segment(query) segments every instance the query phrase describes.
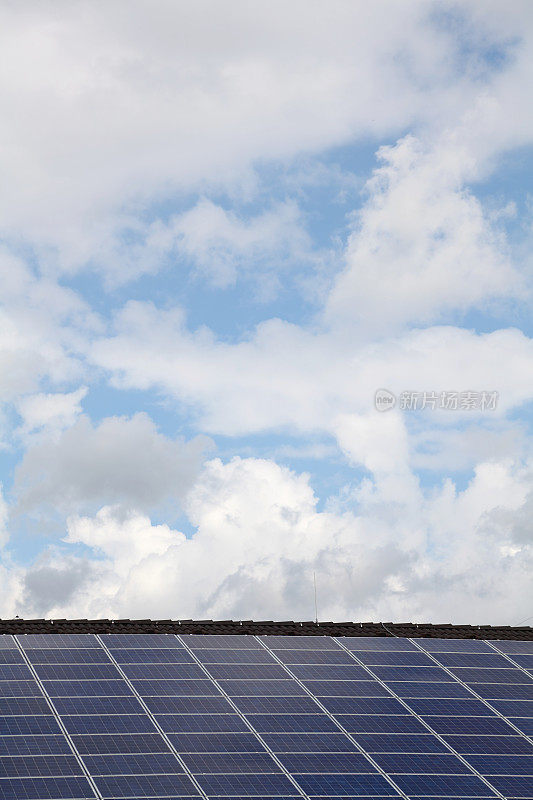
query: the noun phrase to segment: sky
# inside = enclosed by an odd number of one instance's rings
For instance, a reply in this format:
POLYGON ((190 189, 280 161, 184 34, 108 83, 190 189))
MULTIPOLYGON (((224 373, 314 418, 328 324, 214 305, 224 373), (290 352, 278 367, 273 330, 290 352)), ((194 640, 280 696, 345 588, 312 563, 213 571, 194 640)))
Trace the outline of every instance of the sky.
POLYGON ((532 618, 533 418, 532 264, 533 216, 533 8, 529 0, 375 0, 229 0, 0 2, 0 618, 314 619, 314 575, 319 619, 518 625, 532 618))

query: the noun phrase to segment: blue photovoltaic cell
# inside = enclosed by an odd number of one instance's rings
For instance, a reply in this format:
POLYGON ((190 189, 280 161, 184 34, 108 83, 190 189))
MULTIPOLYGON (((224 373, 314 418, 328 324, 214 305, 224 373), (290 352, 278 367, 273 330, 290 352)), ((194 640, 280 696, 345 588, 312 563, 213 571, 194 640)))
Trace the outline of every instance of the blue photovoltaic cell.
POLYGON ((95 782, 104 798, 161 797, 176 795, 184 797, 199 795, 198 791, 192 782, 185 774, 169 774, 167 775, 137 775, 96 777, 95 782))
POLYGON ((517 756, 509 755, 505 756, 491 755, 471 755, 468 759, 469 763, 483 775, 487 776, 494 775, 533 775, 533 756, 517 756))
POLYGON ((299 697, 234 697, 233 701, 240 711, 246 714, 314 714, 321 713, 320 709, 314 699, 308 696, 303 696, 299 697))
POLYGON ((163 663, 186 664, 193 664, 195 659, 183 648, 143 648, 117 648, 111 645, 108 648, 114 659, 121 665, 128 664, 148 664, 163 663))
POLYGON ((50 714, 50 709, 46 700, 42 697, 23 697, 21 698, 0 698, 0 716, 26 715, 31 714, 50 714))
POLYGON ((206 773, 248 773, 252 774, 267 773, 278 773, 282 771, 273 758, 266 753, 244 753, 204 754, 185 754, 182 759, 193 774, 206 773))
POLYGON ((127 684, 121 679, 101 681, 94 680, 82 681, 43 681, 43 685, 48 693, 51 697, 92 696, 110 696, 131 695, 131 691, 127 684))
POLYGON ((142 696, 162 696, 166 695, 181 696, 209 696, 221 694, 214 684, 207 678, 198 680, 194 679, 186 680, 188 679, 147 680, 132 680, 132 684, 137 692, 142 696))
POLYGON ((443 739, 456 751, 461 754, 514 754, 533 755, 533 744, 523 737, 518 735, 505 736, 471 735, 443 735, 443 739))
POLYGON ((242 795, 246 796, 261 795, 273 796, 290 795, 294 788, 290 780, 283 774, 268 774, 254 775, 250 774, 230 775, 197 775, 197 780, 208 795, 221 796, 227 796, 242 795))
POLYGON ((358 651, 365 651, 372 650, 401 652, 417 650, 416 646, 408 639, 396 638, 372 637, 338 637, 338 642, 349 650, 358 651))
POLYGON ((391 695, 378 681, 367 680, 365 681, 335 681, 304 681, 304 685, 317 697, 331 697, 335 696, 340 697, 386 697, 391 695))
POLYGON ((512 666, 509 661, 502 656, 495 652, 487 653, 467 653, 456 652, 452 653, 438 653, 434 655, 440 663, 448 668, 463 667, 498 668, 508 668, 512 666))
POLYGON ((372 671, 377 677, 386 682, 405 681, 412 681, 433 683, 438 682, 450 682, 454 680, 452 676, 444 670, 436 666, 428 667, 402 667, 380 666, 373 666, 372 671))
MULTIPOLYGON (((423 682, 417 682, 413 681, 407 682, 395 682, 391 681, 386 683, 390 690, 403 699, 414 698, 472 698, 472 694, 468 688, 457 682, 439 682, 434 684, 423 682)), ((475 690, 480 694, 478 689, 475 690)))
POLYGON ((330 637, 316 636, 284 636, 268 635, 257 637, 268 647, 274 650, 278 649, 305 650, 337 650, 339 647, 335 640, 330 637))
POLYGON ((237 752, 259 752, 263 750, 262 746, 257 737, 250 732, 244 733, 225 733, 193 734, 171 734, 169 738, 173 745, 179 753, 214 753, 237 752))
POLYGON ((395 795, 396 793, 387 780, 377 772, 369 774, 295 774, 296 780, 309 795, 318 795, 329 794, 335 796, 340 796, 359 793, 382 796, 388 793, 395 795))
POLYGON ((473 775, 454 776, 450 775, 396 775, 395 781, 399 787, 409 795, 418 796, 433 793, 462 798, 466 795, 486 797, 488 788, 482 780, 473 775))
POLYGON ((491 653, 495 651, 482 640, 466 639, 431 639, 420 638, 412 640, 428 652, 434 653, 445 652, 478 653, 491 653))
POLYGON ((519 717, 517 716, 533 717, 533 701, 507 700, 493 700, 489 702, 494 708, 506 717, 519 717))
POLYGON ((333 714, 404 714, 409 713, 399 700, 392 697, 366 698, 366 697, 351 698, 339 697, 322 697, 321 702, 328 711, 333 714))
POLYGON ((91 634, 24 634, 17 636, 17 640, 24 650, 31 649, 70 648, 86 648, 101 647, 95 636, 91 634))
POLYGON ((533 654, 533 641, 500 641, 491 642, 492 645, 502 652, 512 656, 515 654, 533 654))
POLYGON ((78 799, 91 798, 95 796, 86 777, 75 777, 33 778, 6 778, 0 781, 0 800, 57 800, 61 798, 74 798, 78 799))
MULTIPOLYGON (((487 705, 480 700, 474 698, 470 699, 421 699, 413 698, 409 700, 409 707, 416 713, 422 716, 492 716, 494 713, 487 705)), ((431 723, 431 719, 427 720, 431 723)))
POLYGON ((332 720, 327 716, 323 714, 308 715, 302 714, 271 714, 269 715, 247 715, 247 718, 257 731, 270 733, 283 732, 335 732, 339 729, 332 720))
POLYGON ((525 734, 529 736, 533 736, 533 718, 522 718, 511 718, 510 721, 521 731, 525 734))
POLYGON ((452 668, 451 671, 462 681, 468 684, 477 683, 494 683, 517 684, 524 684, 531 683, 533 679, 521 670, 512 668, 506 669, 492 669, 470 668, 467 667, 463 668, 452 668))
POLYGON ((533 683, 529 684, 517 684, 509 685, 508 684, 475 684, 475 692, 486 699, 508 699, 533 700, 533 683))
POLYGON ((261 645, 255 637, 246 635, 239 636, 233 635, 203 635, 188 634, 180 636, 184 644, 194 650, 208 648, 235 649, 241 649, 245 648, 260 649, 261 645))
POLYGON ((346 665, 341 666, 331 665, 291 665, 290 670, 297 678, 304 680, 330 680, 334 679, 339 680, 367 680, 371 677, 365 668, 352 663, 350 666, 346 665))
POLYGON ((70 754, 71 750, 66 739, 61 733, 57 735, 50 735, 0 736, 0 756, 10 755, 12 756, 62 754, 70 754))
POLYGON ((103 649, 99 648, 83 648, 65 648, 27 649, 25 653, 33 665, 44 664, 87 664, 92 663, 105 664, 109 664, 109 658, 103 649))
POLYGON ((11 649, 4 649, 0 648, 0 664, 21 664, 25 663, 24 659, 22 655, 19 650, 11 649))
POLYGON ((427 717, 427 721, 435 731, 441 734, 470 734, 493 735, 512 735, 516 733, 504 720, 497 716, 489 717, 485 716, 481 717, 434 717, 427 717))
POLYGON ((144 712, 137 698, 133 696, 117 697, 83 697, 55 698, 54 703, 55 707, 60 715, 95 714, 138 714, 144 712))
POLYGON ((333 752, 340 753, 357 751, 357 748, 347 736, 341 733, 331 734, 298 733, 300 734, 263 734, 262 737, 274 753, 300 752, 313 753, 320 752, 333 752))
MULTIPOLYGON (((511 658, 515 663, 524 668, 533 669, 533 653, 529 654, 512 654, 511 658)), ((510 665, 510 662, 506 660, 507 665, 510 665)))
POLYGON ((166 733, 175 732, 223 732, 244 731, 248 729, 241 717, 235 714, 207 714, 203 715, 197 714, 190 714, 186 715, 157 715, 156 718, 159 725, 166 733))
POLYGON ((84 734, 103 733, 107 734, 124 733, 150 733, 154 731, 154 726, 151 720, 145 713, 141 714, 123 715, 118 714, 112 715, 88 715, 66 716, 62 717, 63 721, 68 732, 72 734, 84 734))
POLYGON ((172 634, 104 634, 99 637, 107 648, 132 648, 136 649, 155 648, 182 648, 183 646, 177 637, 172 634))
POLYGON ((117 755, 100 755, 84 756, 84 762, 92 776, 100 775, 157 774, 184 774, 184 769, 173 753, 146 754, 138 753, 132 753, 117 755))
POLYGON ((291 773, 318 773, 322 772, 329 773, 337 772, 346 773, 367 773, 376 771, 367 757, 359 753, 314 753, 280 754, 280 760, 291 773))
POLYGON ((41 715, 43 716, 13 717, 0 717, 0 736, 9 735, 31 735, 42 734, 46 735, 59 733, 60 729, 59 725, 55 717, 51 715, 41 715))
POLYGON ((207 677, 201 667, 194 663, 180 664, 158 663, 156 664, 122 664, 123 671, 128 678, 132 679, 147 679, 151 680, 166 679, 197 679, 202 680, 207 677))
POLYGON ((5 635, 0 635, 0 649, 16 649, 17 645, 16 645, 15 641, 11 635, 3 634, 5 635))
POLYGON ((0 681, 9 680, 28 680, 32 679, 32 673, 26 664, 2 664, 0 667, 0 681))
POLYGON ((532 798, 533 789, 531 777, 517 776, 495 776, 490 779, 491 784, 506 797, 513 798, 532 798))
POLYGON ((0 698, 15 697, 22 697, 41 696, 41 692, 36 682, 33 680, 19 681, 10 681, 6 680, 0 681, 0 698))
POLYGON ((72 755, 48 755, 30 756, 0 757, 0 778, 11 777, 18 777, 78 775, 83 775, 81 767, 77 759, 72 755))
POLYGON ((375 762, 386 772, 391 775, 398 774, 432 773, 437 774, 472 774, 471 770, 455 755, 435 754, 430 755, 422 754, 405 754, 401 753, 389 754, 380 753, 374 755, 375 762))
POLYGON ((279 680, 259 680, 255 681, 223 680, 218 681, 221 687, 230 697, 237 696, 292 696, 305 695, 305 691, 296 681, 289 679, 281 679, 279 680))
POLYGON ((267 665, 228 665, 214 664, 206 665, 210 675, 216 679, 238 679, 251 680, 274 679, 287 679, 288 675, 285 669, 276 663, 267 665))
MULTIPOLYGON (((106 800, 173 799, 199 796, 187 770, 194 774, 211 798, 286 800, 306 794, 313 800, 366 800, 399 796, 396 790, 373 765, 372 759, 414 800, 489 798, 495 793, 474 774, 477 769, 507 798, 533 798, 532 778, 533 744, 516 730, 533 734, 533 679, 484 641, 417 639, 425 653, 410 640, 391 637, 347 637, 337 640, 326 637, 241 636, 183 636, 194 657, 179 639, 169 634, 109 634, 101 637, 154 716, 150 716, 94 636, 82 634, 20 636, 28 657, 55 704, 53 712, 11 638, 0 636, 0 800, 80 800, 94 796, 56 718, 57 712, 106 800), (284 769, 294 775, 300 790, 289 780, 284 769), (451 750, 461 754, 472 767, 468 767, 451 750), (213 681, 194 660, 203 662, 213 681), (261 644, 275 647, 275 656, 261 644), (170 752, 169 740, 181 758, 170 752), (283 767, 268 752, 276 753, 283 767)), ((515 659, 533 659, 532 643, 498 642, 515 659)))
POLYGON ((233 713, 233 709, 227 699, 222 696, 204 697, 178 697, 164 696, 162 697, 147 697, 143 700, 152 713, 157 714, 185 715, 194 714, 229 714, 233 713))
POLYGON ((419 733, 423 734, 427 732, 427 728, 415 717, 411 715, 406 714, 404 715, 386 715, 382 716, 368 715, 337 715, 336 718, 348 732, 353 733, 359 732, 364 733, 380 732, 387 733, 419 733))
MULTIPOLYGON (((203 664, 207 665, 214 664, 276 664, 274 657, 269 652, 262 648, 256 650, 249 648, 241 648, 230 650, 226 649, 222 649, 202 648, 204 649, 195 649, 194 654, 197 659, 203 664)), ((192 657, 187 653, 190 659, 192 657)))
POLYGON ((429 733, 423 735, 411 734, 355 734, 353 737, 363 749, 370 753, 378 752, 397 753, 444 753, 449 752, 448 748, 435 736, 429 733))
POLYGON ((416 650, 405 652, 369 650, 367 651, 352 651, 355 657, 363 663, 370 666, 374 665, 407 666, 436 666, 433 660, 426 654, 416 650))
POLYGON ((87 754, 146 753, 155 753, 168 752, 169 748, 162 736, 158 733, 144 734, 108 735, 104 734, 96 735, 73 735, 72 739, 76 748, 82 755, 87 754))
POLYGON ((57 681, 74 680, 111 680, 120 678, 120 674, 112 663, 105 664, 69 665, 64 664, 58 665, 35 665, 35 671, 41 680, 53 680, 57 681))
POLYGON ((321 664, 344 665, 355 665, 354 659, 345 651, 340 649, 335 651, 329 650, 322 651, 318 650, 273 650, 273 652, 280 661, 287 665, 296 664, 321 664))

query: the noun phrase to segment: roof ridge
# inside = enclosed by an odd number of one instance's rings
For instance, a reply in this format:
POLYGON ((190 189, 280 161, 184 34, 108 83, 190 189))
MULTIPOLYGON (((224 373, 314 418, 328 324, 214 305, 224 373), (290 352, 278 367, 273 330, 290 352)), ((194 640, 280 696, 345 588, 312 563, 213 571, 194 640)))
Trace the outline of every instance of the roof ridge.
POLYGON ((287 621, 217 620, 175 620, 87 619, 15 619, 0 619, 0 634, 57 633, 170 633, 217 634, 240 635, 247 634, 256 635, 321 636, 357 636, 471 639, 507 639, 533 641, 533 626, 510 626, 472 625, 445 623, 341 622, 287 621))

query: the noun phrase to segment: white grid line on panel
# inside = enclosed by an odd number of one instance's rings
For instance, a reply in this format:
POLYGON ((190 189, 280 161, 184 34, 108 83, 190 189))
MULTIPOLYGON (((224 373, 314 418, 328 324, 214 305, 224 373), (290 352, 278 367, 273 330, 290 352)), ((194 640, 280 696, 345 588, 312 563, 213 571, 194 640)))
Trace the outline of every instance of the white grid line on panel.
MULTIPOLYGON (((496 653, 504 658, 512 664, 514 668, 516 668, 524 672, 528 679, 530 679, 526 682, 530 685, 532 676, 530 672, 526 668, 519 664, 513 659, 511 655, 507 654, 500 650, 490 641, 486 639, 486 644, 492 648, 496 653)), ((501 641, 500 639, 495 641, 501 641)))
POLYGON ((255 736, 262 747, 272 758, 292 784, 298 792, 300 796, 309 800, 308 796, 300 786, 296 780, 268 745, 261 735, 247 718, 240 710, 229 695, 225 692, 216 679, 211 676, 206 666, 197 657, 194 651, 190 649, 182 637, 176 634, 176 638, 180 641, 211 682, 228 702, 239 717, 245 724, 251 733, 255 736))
MULTIPOLYGON (((337 638, 336 640, 339 644, 352 658, 357 663, 365 668, 369 674, 376 680, 394 697, 431 733, 454 755, 466 766, 486 785, 502 800, 508 799, 502 794, 477 770, 468 761, 465 757, 460 754, 428 723, 403 699, 396 694, 387 684, 387 683, 377 676, 368 665, 363 664, 352 651, 348 650, 337 638)), ((452 675, 455 681, 457 679, 452 675)))
MULTIPOLYGON (((513 724, 509 719, 490 703, 490 701, 480 696, 472 686, 464 682, 458 677, 453 675, 449 668, 441 664, 436 656, 432 653, 423 649, 416 641, 411 640, 420 650, 426 654, 440 667, 453 676, 458 683, 459 683, 477 699, 483 703, 488 708, 498 717, 504 721, 519 735, 531 744, 533 744, 533 740, 513 724)), ((504 686, 509 684, 500 684, 504 686)))
POLYGON ((135 688, 131 681, 126 675, 105 644, 98 633, 95 636, 109 659, 114 665, 121 675, 124 681, 141 705, 157 731, 162 737, 176 759, 199 793, 205 800, 209 800, 207 795, 202 788, 176 749, 166 733, 165 733, 144 701, 135 688))
POLYGON ((285 670, 289 676, 299 684, 303 688, 307 695, 313 699, 317 706, 336 726, 349 740, 357 749, 359 753, 363 755, 380 775, 385 778, 404 800, 409 800, 408 796, 398 787, 394 781, 364 749, 325 706, 323 705, 300 679, 294 675, 290 668, 279 659, 272 649, 257 636, 256 638, 260 643, 285 670))
POLYGON ((15 643, 31 672, 37 685, 46 701, 64 736, 72 752, 79 764, 85 777, 86 777, 95 796, 101 800, 103 797, 96 784, 81 755, 75 745, 70 734, 66 728, 52 700, 48 694, 38 674, 29 659, 17 637, 13 637, 15 643))

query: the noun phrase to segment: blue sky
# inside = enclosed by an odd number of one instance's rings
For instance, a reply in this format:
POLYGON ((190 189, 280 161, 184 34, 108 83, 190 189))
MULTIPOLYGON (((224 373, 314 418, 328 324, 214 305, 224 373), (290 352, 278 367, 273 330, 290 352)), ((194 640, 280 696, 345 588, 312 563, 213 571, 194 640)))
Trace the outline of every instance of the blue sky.
POLYGON ((311 618, 313 571, 317 574, 321 611, 329 619, 400 619, 513 624, 528 616, 531 610, 531 440, 533 356, 531 317, 531 179, 533 160, 533 116, 530 109, 533 15, 529 3, 427 2, 315 3, 233 3, 230 16, 212 1, 180 5, 162 0, 123 7, 33 6, 1 9, 6 70, 0 78, 0 97, 7 122, 0 157, 4 179, 0 195, 0 391, 1 395, 0 616, 311 618), (403 392, 498 392, 494 409, 375 409, 376 390, 403 392))

